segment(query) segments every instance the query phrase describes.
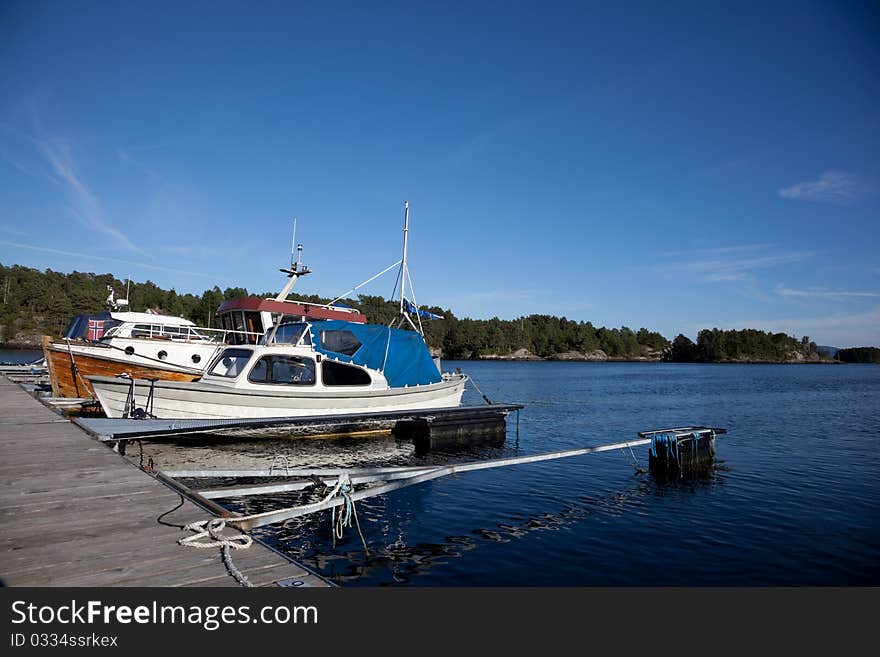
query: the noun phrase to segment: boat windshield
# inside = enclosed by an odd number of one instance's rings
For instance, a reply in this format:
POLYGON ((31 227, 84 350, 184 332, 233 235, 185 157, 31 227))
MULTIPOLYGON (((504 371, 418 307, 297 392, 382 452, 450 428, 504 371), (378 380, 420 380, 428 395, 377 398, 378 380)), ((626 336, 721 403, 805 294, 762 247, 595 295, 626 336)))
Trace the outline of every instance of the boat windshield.
MULTIPOLYGON (((303 345, 311 345, 311 337, 307 323, 296 322, 298 323, 286 323, 279 326, 272 340, 272 344, 286 344, 295 345, 300 344, 301 339, 303 345)), ((270 329, 261 339, 260 344, 266 344, 272 332, 270 329)))
POLYGON ((246 365, 253 353, 251 349, 235 348, 225 349, 220 355, 218 355, 208 369, 209 374, 231 378, 238 376, 246 365))

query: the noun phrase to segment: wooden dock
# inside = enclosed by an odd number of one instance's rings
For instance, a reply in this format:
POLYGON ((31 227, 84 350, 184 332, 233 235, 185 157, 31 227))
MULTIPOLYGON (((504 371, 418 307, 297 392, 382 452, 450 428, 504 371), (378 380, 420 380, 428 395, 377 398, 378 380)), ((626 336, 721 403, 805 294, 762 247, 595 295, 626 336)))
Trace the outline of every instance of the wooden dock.
MULTIPOLYGON (((5 586, 121 586, 126 587, 239 586, 222 561, 219 549, 195 549, 178 545, 177 540, 192 533, 158 522, 161 516, 181 503, 181 496, 39 402, 17 384, 0 375, 0 518, 4 527, 0 539, 0 578, 5 586)), ((235 565, 255 586, 330 586, 328 582, 256 540, 248 549, 230 551, 235 565)), ((180 526, 212 516, 186 499, 181 507, 160 519, 164 522, 180 526)), ((236 531, 227 526, 226 535, 236 531)))

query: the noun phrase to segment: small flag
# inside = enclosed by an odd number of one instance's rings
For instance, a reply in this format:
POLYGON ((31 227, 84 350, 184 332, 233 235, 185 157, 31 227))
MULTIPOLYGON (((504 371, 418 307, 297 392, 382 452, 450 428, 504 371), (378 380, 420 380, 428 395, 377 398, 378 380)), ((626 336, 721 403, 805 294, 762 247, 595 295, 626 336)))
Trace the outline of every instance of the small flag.
POLYGON ((91 341, 99 341, 103 335, 104 329, 104 320, 94 320, 90 319, 88 323, 88 339, 91 341))
POLYGON ((412 304, 408 299, 404 299, 407 312, 418 314, 420 317, 429 319, 433 320, 444 319, 444 316, 437 315, 421 309, 412 304))

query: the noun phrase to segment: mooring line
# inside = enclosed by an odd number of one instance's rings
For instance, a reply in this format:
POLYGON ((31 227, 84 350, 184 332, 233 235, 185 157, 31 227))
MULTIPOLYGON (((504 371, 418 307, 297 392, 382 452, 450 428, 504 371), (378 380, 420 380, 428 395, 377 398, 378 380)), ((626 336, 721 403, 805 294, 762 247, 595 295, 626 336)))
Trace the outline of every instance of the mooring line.
POLYGON ((196 534, 178 540, 178 545, 200 549, 221 548, 221 558, 230 574, 241 586, 250 587, 254 586, 249 580, 234 564, 231 557, 230 549, 248 549, 252 544, 254 539, 246 533, 242 533, 238 536, 226 537, 221 534, 226 525, 226 520, 222 518, 213 518, 206 520, 196 521, 186 525, 183 529, 197 532, 196 534), (205 541, 201 540, 207 538, 211 540, 205 541))

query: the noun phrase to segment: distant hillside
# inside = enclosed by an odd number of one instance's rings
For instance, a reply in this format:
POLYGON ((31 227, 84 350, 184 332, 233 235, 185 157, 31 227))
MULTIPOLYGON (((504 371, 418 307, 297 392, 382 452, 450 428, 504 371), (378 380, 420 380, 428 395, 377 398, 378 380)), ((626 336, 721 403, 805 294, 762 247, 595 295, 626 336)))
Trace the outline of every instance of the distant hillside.
POLYGON ((828 358, 836 358, 837 354, 840 349, 836 347, 817 345, 817 350, 819 353, 821 355, 828 358))
MULTIPOLYGON (((696 344, 681 334, 671 342, 658 332, 646 329, 596 327, 592 323, 536 313, 513 320, 457 318, 450 309, 422 307, 444 319, 424 322, 426 341, 435 353, 449 359, 538 360, 581 361, 627 360, 697 362, 830 362, 814 343, 780 333, 769 333, 757 330, 727 331, 711 328, 699 332, 696 344)), ((0 343, 9 346, 37 346, 43 334, 60 336, 74 315, 105 311, 109 285, 114 288, 118 297, 125 295, 126 284, 110 274, 45 272, 17 265, 7 266, 0 265, 0 343)), ((213 287, 198 295, 161 289, 150 280, 143 283, 132 282, 128 295, 132 311, 152 309, 165 314, 185 317, 202 326, 217 326, 216 309, 226 299, 250 295, 246 289, 213 287)), ((343 299, 344 303, 365 313, 372 323, 387 324, 396 316, 397 304, 380 296, 358 295, 357 299, 343 299)), ((330 300, 310 295, 298 297, 312 303, 325 303, 330 300)), ((853 358, 875 357, 858 352, 853 358)), ((276 292, 266 292, 257 296, 274 296, 276 292)))
MULTIPOLYGON (((643 328, 635 331, 627 327, 615 328, 595 327, 589 322, 578 322, 546 315, 532 315, 514 320, 491 319, 487 320, 458 319, 450 309, 423 307, 444 319, 424 322, 426 342, 446 358, 541 359, 580 360, 634 359, 659 360, 670 342, 659 333, 643 328)), ((110 274, 44 272, 16 265, 5 267, 0 263, 0 292, 4 293, 0 310, 0 343, 22 346, 36 346, 42 334, 57 336, 63 332, 72 317, 77 314, 99 312, 106 309, 107 286, 113 286, 120 297, 126 284, 110 274)), ((132 282, 128 295, 131 310, 143 311, 149 308, 166 314, 185 317, 202 326, 216 326, 216 309, 225 299, 249 295, 245 288, 208 289, 202 295, 178 294, 175 290, 165 291, 148 280, 144 283, 132 282)), ((344 303, 365 313, 371 322, 386 324, 396 316, 397 304, 378 296, 359 295, 356 299, 344 299, 344 303)), ((331 300, 312 295, 297 295, 302 299, 315 303, 325 303, 331 300)), ((273 292, 257 295, 264 297, 277 294, 273 292)))

